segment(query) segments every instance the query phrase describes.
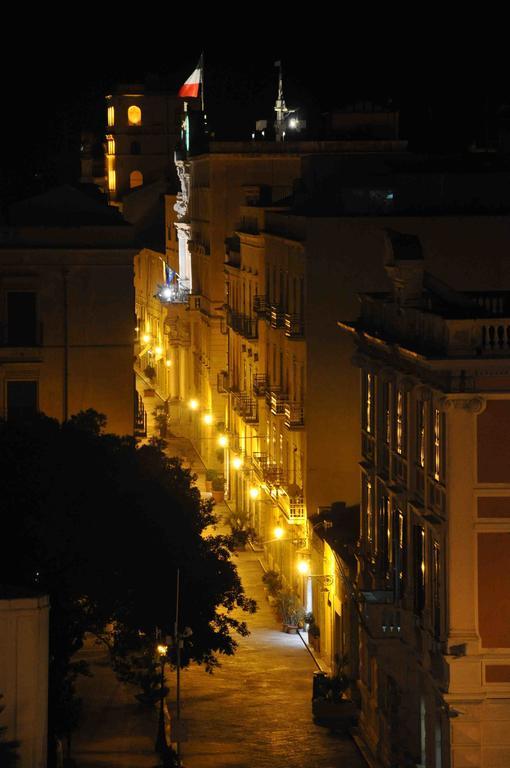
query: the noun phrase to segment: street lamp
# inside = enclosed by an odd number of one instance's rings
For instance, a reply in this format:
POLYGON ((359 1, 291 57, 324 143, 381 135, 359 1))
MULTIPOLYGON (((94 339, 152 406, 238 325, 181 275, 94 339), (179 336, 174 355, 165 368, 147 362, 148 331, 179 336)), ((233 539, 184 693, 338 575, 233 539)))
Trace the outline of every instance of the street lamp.
POLYGON ((168 646, 164 644, 158 644, 157 649, 160 659, 160 702, 157 734, 155 746, 156 751, 162 756, 164 756, 168 748, 165 731, 164 699, 166 694, 165 677, 165 663, 167 659, 168 650, 168 646))

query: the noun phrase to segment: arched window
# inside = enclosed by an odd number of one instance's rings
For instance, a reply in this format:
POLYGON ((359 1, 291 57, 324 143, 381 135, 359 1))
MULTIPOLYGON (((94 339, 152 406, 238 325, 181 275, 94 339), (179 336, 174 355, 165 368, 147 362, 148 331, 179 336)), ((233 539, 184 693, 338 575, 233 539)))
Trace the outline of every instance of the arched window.
POLYGON ((108 125, 109 127, 113 127, 115 122, 115 113, 114 108, 113 106, 109 106, 107 110, 107 119, 108 125))
POLYGON ((133 125, 137 126, 141 125, 142 121, 142 115, 141 110, 137 105, 133 105, 128 108, 128 119, 129 125, 133 125))
POLYGON ((141 147, 140 142, 136 141, 132 141, 134 142, 131 142, 131 154, 134 155, 139 155, 141 152, 141 147))
POLYGON ((143 176, 141 172, 137 170, 131 172, 130 177, 130 188, 132 189, 143 185, 143 176))

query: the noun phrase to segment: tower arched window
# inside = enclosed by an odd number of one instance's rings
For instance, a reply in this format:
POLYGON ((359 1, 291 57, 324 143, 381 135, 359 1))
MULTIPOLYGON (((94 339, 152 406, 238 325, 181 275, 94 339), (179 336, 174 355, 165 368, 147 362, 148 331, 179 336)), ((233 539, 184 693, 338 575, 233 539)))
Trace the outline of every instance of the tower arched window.
POLYGON ((132 189, 143 185, 143 175, 140 171, 136 170, 131 172, 130 177, 130 188, 132 189))
POLYGON ((142 113, 140 108, 135 105, 131 105, 128 109, 128 119, 129 125, 137 126, 141 125, 142 121, 142 113))

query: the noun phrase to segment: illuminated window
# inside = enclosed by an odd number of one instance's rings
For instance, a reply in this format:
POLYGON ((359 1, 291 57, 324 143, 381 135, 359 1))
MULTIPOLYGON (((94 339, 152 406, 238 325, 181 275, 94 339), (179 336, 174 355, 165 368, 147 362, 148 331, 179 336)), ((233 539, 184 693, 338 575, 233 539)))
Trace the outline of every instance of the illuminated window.
POLYGON ((115 170, 109 170, 108 173, 108 187, 110 191, 115 191, 116 187, 116 174, 115 170))
POLYGON ((373 374, 366 372, 364 379, 364 393, 363 427, 367 433, 372 434, 374 430, 374 378, 373 374))
POLYGON ((143 185, 143 174, 139 171, 136 170, 131 172, 130 177, 130 188, 132 189, 143 185))
POLYGON ((372 483, 368 478, 364 477, 363 487, 364 493, 364 502, 366 513, 366 538, 370 548, 372 548, 374 541, 374 524, 373 501, 373 496, 372 483))
POLYGON ((435 638, 439 640, 441 633, 441 559, 440 546, 438 542, 434 540, 432 548, 432 615, 434 634, 435 638))
POLYGON ((128 108, 128 119, 129 125, 141 125, 142 121, 142 115, 141 110, 137 105, 133 105, 128 108))
POLYGON ((434 478, 436 481, 440 480, 442 468, 441 465, 441 443, 442 433, 441 414, 437 407, 434 411, 434 416, 433 435, 434 439, 433 446, 433 470, 434 478))
POLYGON ((113 127, 114 126, 115 118, 115 111, 113 106, 109 106, 107 109, 107 122, 109 127, 113 127))
POLYGON ((414 561, 413 565, 414 581, 414 608, 417 613, 421 612, 425 606, 425 532, 423 526, 414 526, 413 533, 413 547, 414 561))
POLYGON ((397 528, 396 535, 397 540, 396 545, 396 550, 395 554, 396 558, 395 566, 397 578, 398 597, 402 598, 405 594, 406 582, 407 558, 407 530, 405 513, 401 510, 397 508, 395 511, 397 528))
POLYGON ((383 436, 384 442, 388 445, 390 444, 391 430, 391 398, 392 394, 391 390, 392 386, 390 382, 385 382, 383 389, 383 436))
POLYGON ((416 437, 417 442, 416 447, 416 459, 419 466, 424 468, 425 464, 425 402, 421 401, 418 401, 417 406, 417 414, 416 437))
POLYGON ((400 390, 397 391, 396 414, 396 449, 398 454, 405 455, 406 451, 406 394, 400 390))
POLYGON ((107 153, 110 155, 115 155, 115 141, 112 136, 108 136, 107 139, 107 153))

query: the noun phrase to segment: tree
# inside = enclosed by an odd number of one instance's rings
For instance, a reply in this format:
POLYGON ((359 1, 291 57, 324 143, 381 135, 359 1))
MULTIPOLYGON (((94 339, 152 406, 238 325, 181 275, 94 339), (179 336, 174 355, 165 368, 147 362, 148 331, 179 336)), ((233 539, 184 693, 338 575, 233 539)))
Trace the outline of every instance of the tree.
POLYGON ((142 655, 154 646, 155 628, 171 635, 175 612, 175 573, 179 567, 181 578, 181 626, 190 626, 194 634, 182 652, 182 663, 198 662, 210 671, 219 663, 220 654, 233 654, 237 645, 234 635, 247 633, 246 623, 233 615, 233 610, 255 611, 255 603, 246 597, 224 536, 204 536, 205 529, 215 520, 210 503, 202 504, 192 474, 175 458, 166 457, 161 440, 138 448, 133 438, 104 434, 104 417, 89 411, 78 415, 62 425, 42 415, 21 424, 0 421, 0 467, 4 528, 0 543, 0 582, 35 588, 50 594, 50 721, 52 732, 61 738, 75 726, 79 712, 74 699, 74 678, 85 670, 71 661, 87 631, 94 631, 107 642, 120 668, 130 655, 142 655), (108 624, 114 631, 103 631, 108 624))

